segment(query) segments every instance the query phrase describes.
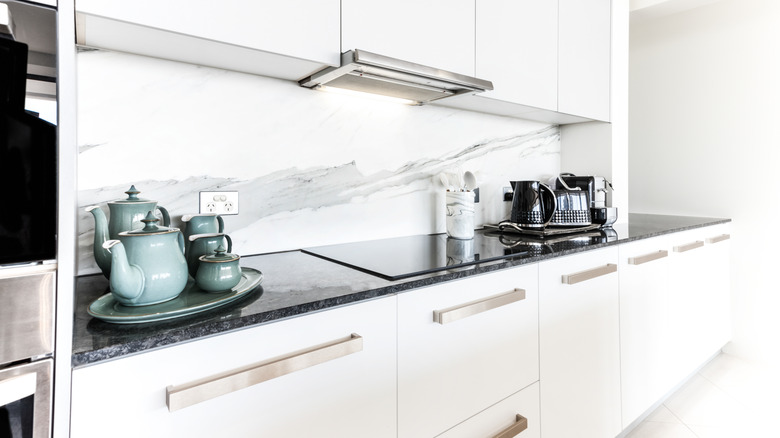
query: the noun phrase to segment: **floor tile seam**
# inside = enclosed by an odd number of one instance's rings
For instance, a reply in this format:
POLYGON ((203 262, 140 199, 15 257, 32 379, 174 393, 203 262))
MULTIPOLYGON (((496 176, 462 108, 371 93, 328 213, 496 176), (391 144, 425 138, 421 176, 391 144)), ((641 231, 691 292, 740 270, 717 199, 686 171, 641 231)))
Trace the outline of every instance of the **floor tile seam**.
POLYGON ((710 379, 698 372, 697 374, 704 379, 710 383, 724 395, 730 400, 740 407, 745 410, 746 413, 750 413, 753 412, 754 408, 745 402, 744 402, 738 397, 729 392, 726 388, 721 387, 718 383, 710 379))
MULTIPOLYGON (((663 406, 678 420, 680 425, 681 424, 687 428, 694 436, 699 437, 699 435, 695 433, 695 431, 676 413, 664 402, 662 405, 663 406)), ((665 423, 668 424, 678 424, 678 423, 665 423)))

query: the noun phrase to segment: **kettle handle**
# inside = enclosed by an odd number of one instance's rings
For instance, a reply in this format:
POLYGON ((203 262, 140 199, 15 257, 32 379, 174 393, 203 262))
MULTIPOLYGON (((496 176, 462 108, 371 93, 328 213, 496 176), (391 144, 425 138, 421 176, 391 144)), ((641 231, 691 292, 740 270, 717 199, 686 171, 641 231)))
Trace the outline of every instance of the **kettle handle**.
POLYGON ((170 216, 168 212, 164 207, 158 205, 157 209, 161 212, 162 216, 162 222, 163 226, 169 227, 170 225, 170 216))
POLYGON ((540 182, 540 194, 542 199, 542 203, 545 216, 543 219, 544 225, 546 227, 552 219, 557 209, 557 203, 556 196, 552 189, 546 184, 540 182), (545 199, 545 192, 549 196, 545 199))

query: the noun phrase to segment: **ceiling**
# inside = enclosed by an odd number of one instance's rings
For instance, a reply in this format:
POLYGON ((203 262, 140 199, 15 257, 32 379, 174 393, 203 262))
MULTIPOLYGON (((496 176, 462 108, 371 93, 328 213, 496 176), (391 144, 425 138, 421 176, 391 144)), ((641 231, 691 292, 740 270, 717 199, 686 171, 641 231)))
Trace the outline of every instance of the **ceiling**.
POLYGON ((722 0, 630 0, 630 13, 631 23, 653 19, 670 15, 690 10, 699 7, 715 3, 722 0))

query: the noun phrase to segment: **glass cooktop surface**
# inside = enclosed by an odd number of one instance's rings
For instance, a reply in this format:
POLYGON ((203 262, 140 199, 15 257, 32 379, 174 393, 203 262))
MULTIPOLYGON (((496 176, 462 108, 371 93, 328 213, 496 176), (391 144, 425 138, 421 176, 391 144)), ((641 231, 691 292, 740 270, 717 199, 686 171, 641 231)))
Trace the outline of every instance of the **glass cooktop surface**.
POLYGON ((445 234, 419 235, 307 248, 301 251, 389 280, 397 280, 434 272, 500 259, 528 255, 526 248, 511 247, 502 243, 498 236, 476 231, 473 239, 467 240, 451 239, 445 234))

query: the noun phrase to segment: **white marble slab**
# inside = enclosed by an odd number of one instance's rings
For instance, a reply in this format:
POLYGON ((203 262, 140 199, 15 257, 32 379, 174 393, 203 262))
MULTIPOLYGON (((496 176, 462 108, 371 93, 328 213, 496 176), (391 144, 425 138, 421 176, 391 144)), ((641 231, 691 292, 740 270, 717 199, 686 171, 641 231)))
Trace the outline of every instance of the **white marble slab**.
MULTIPOLYGON (((558 173, 560 165, 560 136, 558 126, 435 106, 413 107, 304 89, 292 82, 119 53, 88 51, 78 53, 79 85, 79 206, 99 204, 122 197, 132 183, 142 192, 141 197, 158 200, 176 219, 197 211, 199 190, 239 190, 240 215, 226 217, 226 230, 234 239, 234 252, 245 255, 326 244, 416 234, 444 232, 444 195, 437 176, 441 171, 472 170, 480 184, 480 201, 477 205, 476 224, 503 220, 507 206, 502 201, 502 188, 512 179, 542 179, 558 173)), ((91 255, 92 216, 79 210, 79 273, 97 272, 91 255)))

